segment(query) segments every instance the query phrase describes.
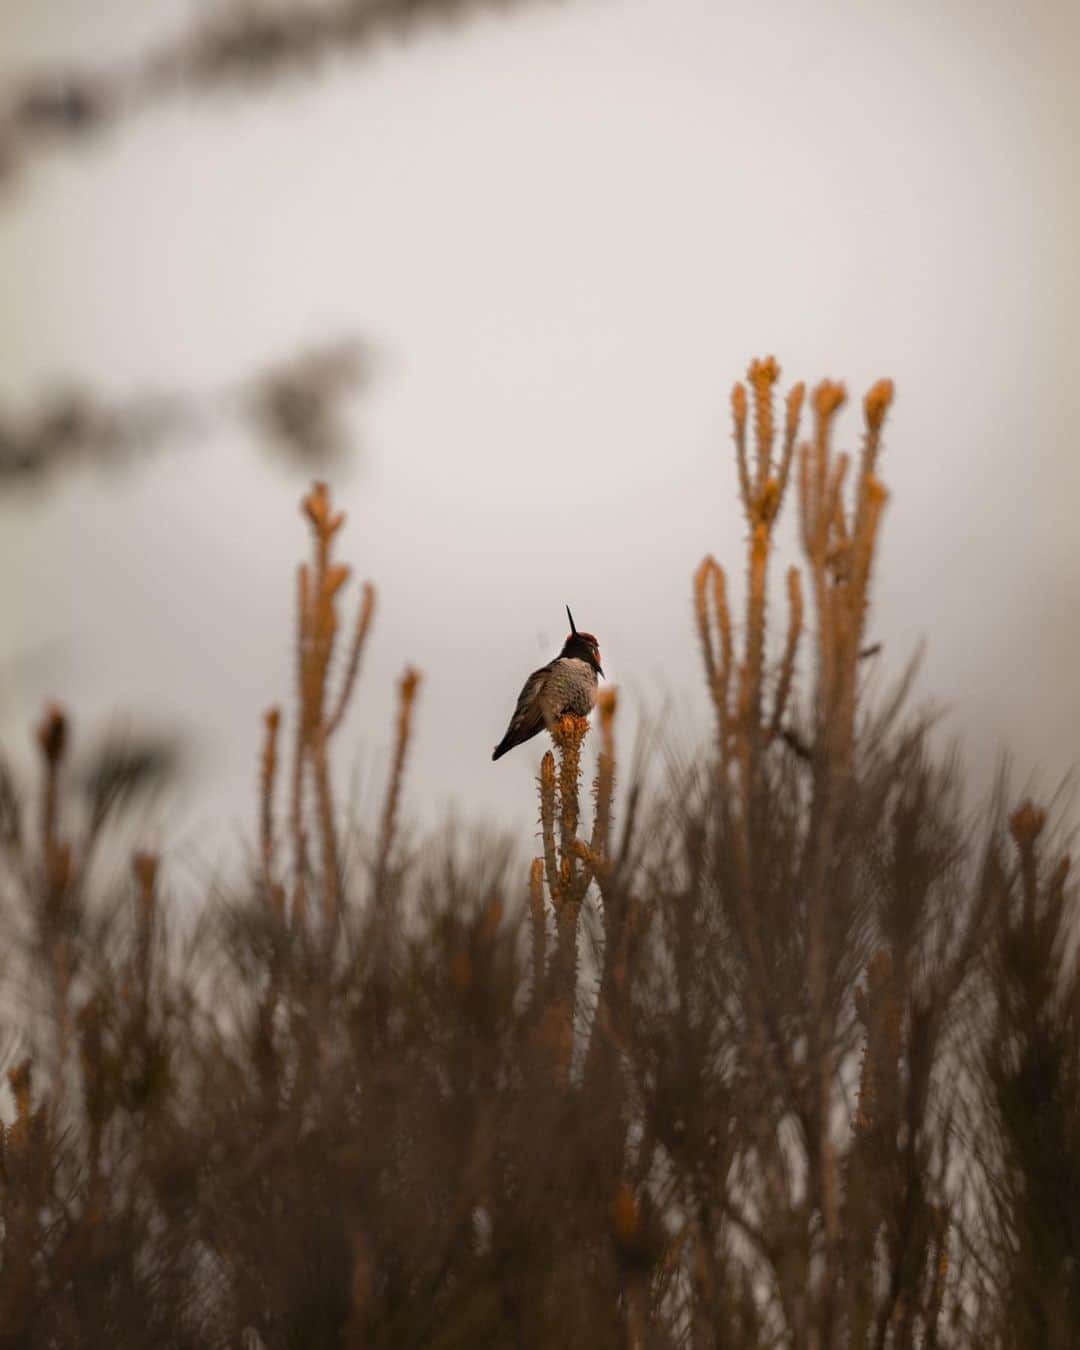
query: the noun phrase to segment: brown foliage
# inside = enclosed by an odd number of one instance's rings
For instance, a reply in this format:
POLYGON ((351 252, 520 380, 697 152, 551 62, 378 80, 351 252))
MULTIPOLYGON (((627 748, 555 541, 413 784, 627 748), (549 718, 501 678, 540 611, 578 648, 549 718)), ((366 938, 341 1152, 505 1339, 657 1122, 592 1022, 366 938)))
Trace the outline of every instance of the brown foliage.
POLYGON ((375 595, 364 589, 348 648, 335 660, 347 571, 333 556, 341 520, 320 484, 303 501, 314 551, 298 578, 297 697, 289 748, 278 709, 265 715, 251 892, 211 910, 190 947, 172 923, 167 867, 145 852, 113 888, 92 880, 87 860, 146 770, 131 756, 88 778, 80 816, 69 719, 50 708, 39 732, 41 790, 34 834, 9 772, 0 773, 10 1097, 0 1152, 0 1344, 13 1346, 520 1347, 1069 1347, 1080 1330, 1080 986, 1068 861, 1042 808, 993 806, 977 831, 962 812, 956 763, 935 758, 924 721, 868 708, 862 680, 872 568, 885 494, 876 474, 891 386, 883 380, 866 395, 863 454, 849 495, 847 459, 832 448, 844 390, 826 381, 810 396, 811 434, 800 444, 802 385, 775 411, 779 366, 768 357, 733 392, 737 475, 748 527, 744 612, 736 625, 723 569, 710 557, 695 572, 693 598, 718 736, 696 763, 616 795, 615 691, 602 691, 591 812, 581 795, 589 722, 565 718, 539 768, 540 847, 524 878, 501 851, 460 834, 417 851, 403 847, 398 826, 419 676, 404 672, 388 784, 365 865, 344 856, 330 749, 353 699, 375 595), (804 567, 787 572, 788 615, 771 654, 768 599, 776 526, 794 469, 804 567), (275 809, 283 773, 290 801, 283 820, 275 809))

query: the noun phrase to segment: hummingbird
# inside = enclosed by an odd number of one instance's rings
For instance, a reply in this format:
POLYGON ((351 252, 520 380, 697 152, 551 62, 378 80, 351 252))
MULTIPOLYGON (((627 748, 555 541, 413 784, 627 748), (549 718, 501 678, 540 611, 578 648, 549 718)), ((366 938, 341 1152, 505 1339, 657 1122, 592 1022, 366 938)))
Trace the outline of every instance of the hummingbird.
POLYGON ((570 609, 566 606, 571 629, 557 657, 530 675, 520 694, 506 733, 493 752, 492 759, 496 760, 512 748, 530 739, 546 727, 550 729, 563 715, 587 716, 595 703, 597 691, 597 676, 603 676, 599 647, 595 635, 577 631, 570 609))

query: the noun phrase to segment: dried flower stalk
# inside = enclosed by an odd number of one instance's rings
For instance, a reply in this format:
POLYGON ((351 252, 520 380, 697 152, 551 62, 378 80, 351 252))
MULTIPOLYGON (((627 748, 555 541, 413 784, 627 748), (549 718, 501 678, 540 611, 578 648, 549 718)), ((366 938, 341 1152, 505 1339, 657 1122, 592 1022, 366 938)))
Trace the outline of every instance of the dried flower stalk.
MULTIPOLYGON (((349 578, 349 568, 332 562, 333 543, 345 520, 344 513, 332 511, 327 485, 317 481, 301 504, 313 535, 313 561, 299 567, 297 577, 297 684, 299 703, 292 757, 290 823, 293 857, 291 920, 295 928, 306 926, 310 869, 308 806, 304 789, 309 779, 313 788, 315 821, 321 852, 322 922, 328 935, 336 929, 341 899, 340 863, 329 759, 330 740, 340 726, 352 697, 374 614, 375 594, 370 582, 365 584, 343 677, 335 699, 329 693, 330 674, 339 626, 339 594, 349 578)), ((275 911, 284 907, 284 896, 274 874, 275 840, 272 805, 276 776, 280 713, 275 708, 266 714, 266 730, 260 776, 260 844, 263 890, 275 911)), ((389 823, 392 828, 400 775, 391 784, 394 795, 389 823)))
POLYGON ((398 810, 406 755, 411 735, 413 709, 421 675, 409 666, 399 682, 399 707, 395 749, 384 807, 377 862, 375 891, 377 901, 382 897, 390 858, 396 833, 398 810))

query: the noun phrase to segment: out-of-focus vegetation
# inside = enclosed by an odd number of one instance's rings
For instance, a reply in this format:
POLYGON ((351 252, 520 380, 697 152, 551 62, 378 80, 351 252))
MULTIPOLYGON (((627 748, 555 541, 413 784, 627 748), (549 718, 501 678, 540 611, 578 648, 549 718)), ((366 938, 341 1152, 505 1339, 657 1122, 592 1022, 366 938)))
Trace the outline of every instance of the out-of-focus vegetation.
POLYGON ((288 77, 317 77, 330 59, 365 52, 381 40, 402 40, 423 29, 454 24, 485 8, 506 10, 519 0, 352 0, 221 0, 193 18, 184 29, 131 59, 97 69, 71 68, 37 72, 18 82, 9 95, 0 98, 0 188, 14 181, 18 173, 50 147, 78 144, 164 102, 190 94, 210 94, 272 87, 288 77))
POLYGON ((523 876, 507 854, 463 834, 414 851, 396 829, 419 677, 405 671, 390 779, 377 820, 347 821, 335 798, 331 751, 374 618, 374 590, 365 586, 347 641, 338 632, 348 571, 333 558, 340 517, 319 485, 304 500, 315 552, 298 576, 297 697, 293 715, 266 714, 257 839, 246 893, 209 901, 197 934, 182 936, 172 918, 168 867, 144 853, 111 885, 87 860, 141 785, 123 773, 73 780, 68 718, 51 708, 39 728, 40 780, 28 802, 0 775, 5 1045, 10 1086, 0 1174, 0 1341, 8 1346, 523 1347, 1070 1347, 1080 1340, 1080 982, 1068 861, 1039 806, 993 801, 976 820, 964 808, 957 762, 941 758, 902 696, 872 707, 865 696, 871 574, 886 495, 877 468, 892 385, 880 382, 865 397, 863 450, 856 465, 831 447, 844 389, 826 381, 811 393, 805 434, 802 385, 776 408, 777 364, 758 360, 732 394, 738 483, 748 528, 745 612, 732 617, 724 569, 708 557, 695 573, 693 595, 716 729, 693 763, 616 791, 616 693, 602 694, 590 805, 580 790, 589 724, 570 718, 555 728, 538 777, 541 852, 523 876), (787 575, 788 609, 772 644, 767 601, 777 519, 794 496, 804 564, 787 575))
POLYGON ((358 342, 341 340, 304 352, 233 386, 203 394, 179 393, 144 395, 123 401, 106 401, 86 388, 73 384, 48 391, 31 409, 19 411, 0 408, 0 488, 20 483, 42 484, 68 468, 111 466, 131 462, 170 444, 178 445, 204 437, 215 421, 229 417, 296 461, 325 463, 342 453, 351 439, 345 424, 345 406, 370 375, 371 357, 358 342))
MULTIPOLYGON (((105 66, 36 70, 14 79, 0 93, 0 206, 7 205, 31 165, 52 150, 80 145, 119 128, 153 107, 178 99, 274 90, 290 79, 318 79, 332 59, 356 57, 384 41, 403 41, 421 32, 454 26, 485 9, 507 10, 523 0, 339 0, 218 1, 176 33, 131 58, 105 66)), ((80 379, 58 378, 23 406, 0 406, 0 489, 12 482, 41 483, 66 468, 115 464, 141 458, 165 446, 203 437, 212 422, 226 415, 257 432, 265 442, 320 472, 354 438, 345 427, 346 401, 368 383, 372 366, 371 344, 344 337, 293 353, 223 390, 192 392, 170 388, 123 399, 105 398, 80 379)))

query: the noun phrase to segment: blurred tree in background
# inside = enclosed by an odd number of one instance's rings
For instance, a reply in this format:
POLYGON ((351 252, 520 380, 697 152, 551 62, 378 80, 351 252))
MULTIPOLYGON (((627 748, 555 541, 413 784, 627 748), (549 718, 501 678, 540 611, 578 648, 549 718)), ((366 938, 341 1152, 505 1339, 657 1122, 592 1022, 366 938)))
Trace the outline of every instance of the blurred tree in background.
MULTIPOLYGON (((0 103, 0 209, 11 209, 20 179, 39 157, 115 131, 147 109, 173 100, 233 91, 252 97, 289 79, 317 79, 331 58, 357 57, 379 42, 403 40, 431 25, 464 22, 471 12, 489 7, 493 0, 327 0, 321 3, 226 4, 193 22, 187 30, 130 61, 104 69, 31 72, 0 103)), ((309 461, 323 462, 344 451, 348 440, 342 420, 342 402, 371 376, 371 354, 357 338, 330 339, 226 390, 189 393, 172 390, 115 404, 70 381, 25 409, 0 409, 0 491, 6 481, 42 478, 67 464, 129 458, 173 440, 204 435, 212 418, 238 415, 274 445, 309 461)), ((515 0, 497 0, 502 10, 515 0)))

